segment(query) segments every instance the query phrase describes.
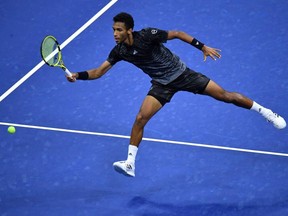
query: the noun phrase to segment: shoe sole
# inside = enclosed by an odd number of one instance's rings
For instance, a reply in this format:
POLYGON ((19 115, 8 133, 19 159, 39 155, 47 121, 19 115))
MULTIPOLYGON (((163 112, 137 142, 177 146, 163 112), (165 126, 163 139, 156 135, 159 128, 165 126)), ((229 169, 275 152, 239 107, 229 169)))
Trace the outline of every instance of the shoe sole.
POLYGON ((113 166, 116 172, 117 171, 119 173, 124 175, 128 177, 135 177, 135 175, 132 175, 126 172, 124 172, 126 171, 117 166, 113 166))

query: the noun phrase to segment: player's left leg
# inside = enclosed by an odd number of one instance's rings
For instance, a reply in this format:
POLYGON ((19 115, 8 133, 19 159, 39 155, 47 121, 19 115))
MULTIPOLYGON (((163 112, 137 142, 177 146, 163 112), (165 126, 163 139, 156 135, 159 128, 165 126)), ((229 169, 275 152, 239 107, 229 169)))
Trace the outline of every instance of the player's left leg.
POLYGON ((228 103, 231 103, 237 106, 242 107, 250 110, 253 105, 253 101, 250 99, 241 94, 234 92, 229 92, 225 90, 220 86, 216 83, 214 81, 210 80, 208 84, 203 93, 204 94, 213 97, 214 99, 228 103))
POLYGON ((264 107, 258 104, 254 101, 241 94, 234 92, 229 92, 225 90, 220 86, 216 83, 214 81, 210 80, 207 86, 203 92, 202 94, 210 96, 217 100, 222 101, 227 103, 231 103, 237 106, 242 107, 248 109, 254 110, 261 114, 267 121, 272 123, 276 128, 281 129, 285 128, 286 127, 286 123, 284 119, 282 117, 275 113, 271 110, 264 107))

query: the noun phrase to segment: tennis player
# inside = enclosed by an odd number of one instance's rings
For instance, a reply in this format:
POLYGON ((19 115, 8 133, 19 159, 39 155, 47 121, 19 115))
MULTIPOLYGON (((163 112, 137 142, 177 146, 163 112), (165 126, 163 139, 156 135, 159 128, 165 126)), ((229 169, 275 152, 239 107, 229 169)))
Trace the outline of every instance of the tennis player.
POLYGON ((113 164, 115 170, 127 176, 135 177, 135 160, 139 145, 142 139, 145 125, 164 105, 170 101, 174 94, 180 91, 186 91, 196 94, 207 95, 215 99, 226 103, 230 103, 243 108, 253 110, 259 113, 269 122, 279 129, 286 128, 286 121, 279 115, 241 94, 227 91, 206 76, 191 69, 167 48, 162 44, 169 40, 178 39, 202 51, 204 56, 204 62, 208 56, 215 60, 221 57, 219 49, 211 48, 183 31, 166 31, 155 28, 146 28, 139 31, 133 31, 134 25, 133 17, 129 14, 125 13, 120 13, 113 18, 114 24, 113 23, 114 38, 116 42, 116 46, 112 49, 107 59, 98 68, 76 73, 72 73, 72 77, 66 77, 71 82, 78 80, 91 80, 100 78, 102 76, 118 62, 122 60, 129 62, 133 64, 151 77, 151 87, 140 108, 132 128, 130 142, 128 149, 128 158, 124 161, 118 161, 113 164))

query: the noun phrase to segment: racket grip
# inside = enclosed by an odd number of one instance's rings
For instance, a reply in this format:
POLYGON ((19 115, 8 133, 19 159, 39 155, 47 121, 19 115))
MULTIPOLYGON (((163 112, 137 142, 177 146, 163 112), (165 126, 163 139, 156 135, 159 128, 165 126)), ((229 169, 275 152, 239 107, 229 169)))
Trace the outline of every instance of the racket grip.
POLYGON ((66 68, 65 67, 65 71, 64 69, 66 75, 70 77, 72 77, 72 75, 70 71, 66 68))

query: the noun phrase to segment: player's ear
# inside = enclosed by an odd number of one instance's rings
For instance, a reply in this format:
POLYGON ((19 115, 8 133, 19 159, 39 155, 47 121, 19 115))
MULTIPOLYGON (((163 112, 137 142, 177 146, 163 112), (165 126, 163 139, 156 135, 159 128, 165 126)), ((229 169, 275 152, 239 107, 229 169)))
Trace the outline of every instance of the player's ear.
POLYGON ((127 30, 129 31, 127 31, 129 35, 132 34, 133 30, 131 27, 130 29, 127 30))

